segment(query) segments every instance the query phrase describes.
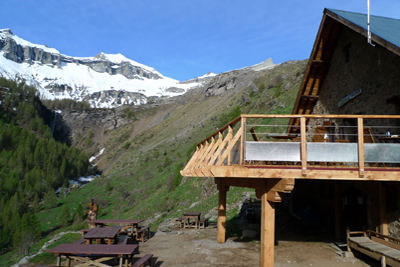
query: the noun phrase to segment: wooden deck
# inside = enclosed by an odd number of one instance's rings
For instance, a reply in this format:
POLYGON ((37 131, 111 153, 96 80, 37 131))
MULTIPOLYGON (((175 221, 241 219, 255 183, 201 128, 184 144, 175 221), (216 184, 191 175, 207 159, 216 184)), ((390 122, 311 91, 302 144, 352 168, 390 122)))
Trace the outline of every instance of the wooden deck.
MULTIPOLYGON (((400 143, 386 143, 377 141, 385 128, 395 127, 387 124, 387 120, 396 120, 400 123, 400 116, 391 116, 365 115, 361 116, 349 115, 242 115, 197 144, 196 152, 181 172, 183 176, 195 177, 236 178, 256 178, 305 179, 355 180, 392 181, 400 180, 400 143), (353 128, 355 142, 345 142, 341 139, 336 142, 312 142, 312 130, 317 127, 308 125, 311 120, 331 120, 338 121, 351 119, 358 122, 353 128), (288 120, 295 117, 301 121, 300 127, 299 142, 277 142, 275 136, 269 132, 257 134, 254 130, 254 125, 249 125, 249 121, 257 119, 263 120, 280 119, 288 120), (387 126, 376 125, 376 137, 368 136, 364 133, 364 120, 375 120, 387 126), (260 134, 267 136, 264 140, 260 140, 260 134), (367 140, 374 140, 373 144, 367 140)), ((255 125, 263 131, 271 126, 267 124, 261 125, 255 125)), ((333 132, 341 127, 340 125, 332 126, 333 132)), ((338 134, 329 134, 338 136, 338 134)))
MULTIPOLYGON (((197 144, 196 150, 187 164, 181 172, 181 176, 194 177, 214 177, 219 191, 218 216, 218 243, 225 243, 226 221, 226 196, 231 186, 254 188, 257 197, 261 199, 262 206, 261 219, 261 248, 260 267, 274 267, 275 203, 281 201, 284 193, 289 193, 294 189, 296 179, 308 179, 370 181, 400 181, 400 144, 395 143, 398 138, 385 138, 385 133, 389 131, 396 135, 400 135, 400 116, 366 115, 247 115, 243 114, 197 144), (295 125, 287 125, 294 121, 295 125), (393 143, 386 143, 388 139, 393 143)), ((381 225, 382 229, 387 229, 387 223, 382 215, 381 225)), ((384 205, 380 203, 382 214, 386 213, 384 205)))

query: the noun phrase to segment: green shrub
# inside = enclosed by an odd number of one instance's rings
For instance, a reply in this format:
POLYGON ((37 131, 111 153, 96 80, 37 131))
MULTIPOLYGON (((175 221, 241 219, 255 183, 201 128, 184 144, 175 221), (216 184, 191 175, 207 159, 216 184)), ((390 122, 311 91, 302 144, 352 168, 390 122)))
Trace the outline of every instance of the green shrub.
POLYGON ((130 142, 126 142, 123 147, 124 149, 128 149, 130 147, 131 143, 130 142))

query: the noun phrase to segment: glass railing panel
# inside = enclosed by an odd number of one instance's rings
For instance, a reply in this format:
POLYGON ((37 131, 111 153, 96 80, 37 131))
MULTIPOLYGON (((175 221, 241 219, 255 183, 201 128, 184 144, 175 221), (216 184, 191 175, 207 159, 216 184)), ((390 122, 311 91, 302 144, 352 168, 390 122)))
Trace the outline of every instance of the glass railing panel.
POLYGON ((245 141, 246 145, 245 158, 248 161, 281 161, 296 162, 300 161, 300 143, 296 142, 265 142, 249 141, 245 141))
POLYGON ((358 152, 356 143, 328 143, 330 142, 322 143, 318 143, 309 142, 307 145, 307 161, 316 162, 358 162, 358 152))
POLYGON ((365 143, 364 146, 364 154, 365 162, 372 163, 400 163, 400 144, 388 143, 365 143))

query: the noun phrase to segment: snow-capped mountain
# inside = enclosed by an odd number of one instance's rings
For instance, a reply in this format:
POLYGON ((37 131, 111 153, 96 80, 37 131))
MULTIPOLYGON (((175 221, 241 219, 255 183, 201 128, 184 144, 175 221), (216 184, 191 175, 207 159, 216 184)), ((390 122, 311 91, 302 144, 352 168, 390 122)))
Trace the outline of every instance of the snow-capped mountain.
POLYGON ((42 98, 51 99, 61 99, 65 98, 89 102, 92 107, 106 108, 115 107, 125 104, 145 104, 149 97, 170 97, 183 94, 188 90, 200 85, 213 76, 212 73, 189 81, 183 82, 163 76, 155 69, 126 58, 120 54, 113 55, 101 53, 93 57, 73 57, 62 54, 54 48, 50 48, 44 45, 33 44, 13 34, 10 29, 0 29, 0 76, 12 79, 23 79, 29 84, 34 85, 39 91, 42 98))

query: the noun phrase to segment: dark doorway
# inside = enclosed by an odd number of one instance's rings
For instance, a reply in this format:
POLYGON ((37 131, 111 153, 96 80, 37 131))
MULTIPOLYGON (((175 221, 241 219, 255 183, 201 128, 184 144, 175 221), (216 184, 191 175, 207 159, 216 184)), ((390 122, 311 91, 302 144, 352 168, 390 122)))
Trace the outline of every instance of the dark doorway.
MULTIPOLYGON (((352 231, 362 230, 362 228, 367 226, 367 194, 356 188, 352 187, 343 190, 341 199, 342 203, 341 229, 345 230, 348 226, 352 231)), ((346 231, 342 231, 343 235, 346 231)))

